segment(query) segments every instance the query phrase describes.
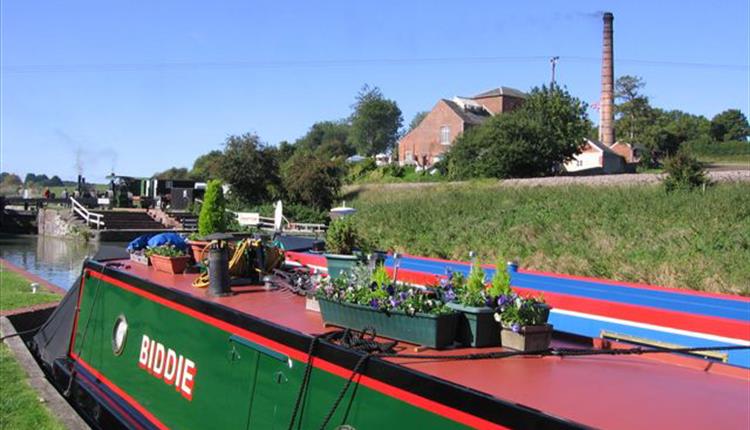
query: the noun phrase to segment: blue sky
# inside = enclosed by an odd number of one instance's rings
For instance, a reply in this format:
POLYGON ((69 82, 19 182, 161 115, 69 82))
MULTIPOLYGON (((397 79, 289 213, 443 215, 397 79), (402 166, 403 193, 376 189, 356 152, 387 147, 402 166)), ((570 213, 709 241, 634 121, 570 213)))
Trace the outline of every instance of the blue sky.
POLYGON ((379 86, 387 97, 397 100, 407 125, 416 112, 430 109, 439 98, 473 94, 502 85, 526 90, 550 80, 549 56, 559 55, 558 82, 589 104, 598 100, 600 84, 601 10, 613 11, 615 18, 615 73, 640 75, 648 82, 645 90, 655 106, 711 116, 729 107, 749 112, 749 1, 568 1, 506 2, 476 0, 471 2, 413 1, 148 1, 2 1, 2 15, 1 171, 56 174, 66 179, 75 177, 77 154, 87 178, 99 181, 113 168, 120 174, 145 176, 172 166, 190 166, 198 155, 219 148, 227 135, 254 131, 270 144, 301 137, 314 122, 348 117, 356 93, 364 83, 379 86))

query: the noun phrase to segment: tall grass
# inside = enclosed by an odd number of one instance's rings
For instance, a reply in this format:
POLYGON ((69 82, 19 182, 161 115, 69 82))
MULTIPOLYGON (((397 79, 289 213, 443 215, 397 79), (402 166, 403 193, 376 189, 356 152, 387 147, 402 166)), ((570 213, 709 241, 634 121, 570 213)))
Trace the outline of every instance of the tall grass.
POLYGON ((750 164, 750 142, 734 141, 728 142, 688 142, 685 146, 692 154, 701 161, 708 162, 739 163, 750 164))
POLYGON ((750 295, 750 184, 723 184, 710 188, 705 192, 678 192, 666 194, 662 186, 616 186, 599 188, 584 186, 537 188, 513 188, 484 183, 465 184, 446 184, 416 188, 369 188, 359 194, 352 204, 359 210, 355 218, 367 236, 383 248, 422 255, 467 260, 469 251, 474 249, 486 263, 517 258, 523 267, 556 272, 648 283, 672 287, 750 295))

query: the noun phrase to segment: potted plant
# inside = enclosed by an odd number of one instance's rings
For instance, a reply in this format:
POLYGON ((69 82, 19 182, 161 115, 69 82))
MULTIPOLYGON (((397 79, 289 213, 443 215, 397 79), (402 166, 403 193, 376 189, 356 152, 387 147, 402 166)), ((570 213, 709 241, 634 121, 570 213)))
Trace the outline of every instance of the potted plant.
POLYGON ((496 271, 491 287, 487 289, 485 275, 479 264, 473 263, 468 278, 464 279, 460 273, 449 271, 447 277, 441 280, 440 289, 449 307, 461 313, 458 324, 457 333, 457 340, 462 344, 473 347, 500 346, 500 325, 494 318, 496 298, 502 293, 510 291, 508 275, 501 269, 496 271))
POLYGON ((548 349, 551 341, 553 326, 547 323, 550 309, 542 297, 524 297, 512 292, 498 296, 495 318, 501 324, 501 340, 504 347, 526 352, 531 351, 539 351, 548 349))
POLYGON ((200 210, 198 225, 198 232, 190 235, 188 243, 191 249, 193 257, 196 262, 201 262, 208 256, 203 254, 210 242, 201 239, 211 234, 226 232, 227 227, 226 206, 226 201, 223 194, 222 182, 218 180, 212 180, 208 182, 203 203, 200 210))
POLYGON ((326 233, 326 251, 325 255, 329 277, 334 280, 344 275, 352 269, 360 260, 361 256, 357 255, 353 255, 355 251, 360 250, 364 247, 365 242, 355 225, 350 217, 345 217, 334 220, 330 225, 326 233))
POLYGON ((381 264, 372 273, 365 265, 358 265, 344 276, 333 279, 325 277, 316 292, 324 323, 360 330, 372 326, 379 335, 438 349, 444 348, 454 344, 457 314, 447 308, 434 291, 412 287, 392 282, 385 268, 381 264))
POLYGON ((146 253, 155 269, 164 272, 174 274, 183 273, 190 262, 190 256, 181 250, 172 245, 162 245, 157 247, 147 248, 146 253))

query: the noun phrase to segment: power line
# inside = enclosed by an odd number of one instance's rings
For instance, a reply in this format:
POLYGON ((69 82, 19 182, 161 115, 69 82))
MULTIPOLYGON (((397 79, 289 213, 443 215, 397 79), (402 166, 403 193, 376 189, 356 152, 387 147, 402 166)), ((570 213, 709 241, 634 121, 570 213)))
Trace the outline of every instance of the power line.
MULTIPOLYGON (((10 74, 57 73, 175 71, 251 69, 287 69, 310 68, 339 68, 373 66, 394 66, 484 63, 525 63, 549 61, 550 56, 541 55, 537 56, 502 56, 456 57, 398 58, 352 59, 292 60, 246 61, 208 61, 129 63, 100 63, 8 65, 2 67, 2 72, 10 74)), ((630 64, 661 67, 716 69, 747 72, 750 68, 748 65, 637 59, 616 59, 615 64, 630 64)), ((560 56, 559 59, 571 62, 601 62, 601 58, 580 56, 560 56)))

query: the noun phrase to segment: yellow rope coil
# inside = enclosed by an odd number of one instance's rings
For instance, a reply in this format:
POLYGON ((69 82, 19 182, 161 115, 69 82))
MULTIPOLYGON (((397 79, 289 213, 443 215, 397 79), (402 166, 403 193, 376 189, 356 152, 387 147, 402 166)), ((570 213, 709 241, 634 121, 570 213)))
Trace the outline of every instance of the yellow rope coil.
MULTIPOLYGON (((246 261, 244 257, 244 253, 251 244, 249 239, 242 239, 237 245, 229 262, 229 271, 231 276, 238 276, 245 272, 246 268, 246 261)), ((209 276, 208 272, 201 273, 193 282, 191 286, 198 288, 206 288, 209 284, 209 276)), ((202 255, 207 256, 207 250, 217 241, 211 241, 203 250, 202 255)), ((259 242, 257 241, 251 245, 259 246, 259 242)))

